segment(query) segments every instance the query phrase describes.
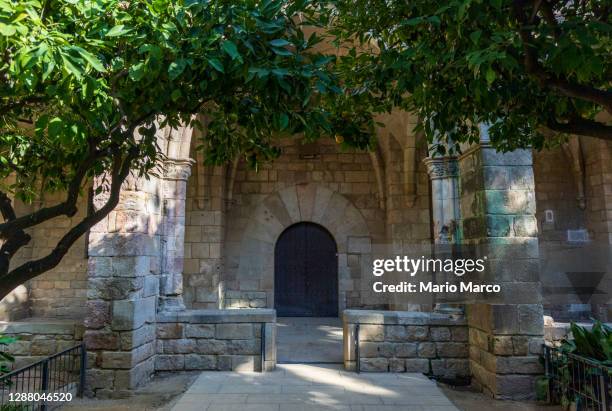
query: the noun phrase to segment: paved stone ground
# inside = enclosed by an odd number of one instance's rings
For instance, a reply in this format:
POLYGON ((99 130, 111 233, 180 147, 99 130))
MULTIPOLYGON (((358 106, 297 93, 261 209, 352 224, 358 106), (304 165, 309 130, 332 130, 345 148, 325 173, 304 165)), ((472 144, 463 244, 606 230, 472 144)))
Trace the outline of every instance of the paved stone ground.
POLYGON ((442 392, 434 382, 419 374, 364 373, 360 374, 344 371, 340 365, 306 364, 280 364, 275 371, 266 373, 244 372, 203 372, 184 395, 174 405, 173 411, 265 411, 338 410, 361 411, 459 411, 442 392))
POLYGON ((342 345, 343 341, 342 324, 340 318, 323 318, 279 317, 277 321, 277 362, 282 363, 336 363, 341 364, 343 360, 343 350, 342 345))
POLYGON ((563 411, 562 407, 558 405, 539 404, 534 401, 509 401, 495 400, 486 395, 475 390, 469 387, 450 387, 440 383, 441 390, 451 401, 455 405, 461 410, 466 411, 563 411))

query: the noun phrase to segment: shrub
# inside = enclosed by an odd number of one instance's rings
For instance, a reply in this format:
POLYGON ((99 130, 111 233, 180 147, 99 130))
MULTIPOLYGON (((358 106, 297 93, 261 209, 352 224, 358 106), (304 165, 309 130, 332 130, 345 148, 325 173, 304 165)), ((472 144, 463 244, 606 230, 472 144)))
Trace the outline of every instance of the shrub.
POLYGON ((589 358, 597 361, 607 366, 612 366, 612 328, 602 323, 601 321, 595 320, 591 331, 572 322, 570 329, 573 336, 573 340, 564 340, 560 348, 564 351, 589 358))
POLYGON ((5 335, 0 334, 0 376, 7 373, 11 371, 9 364, 14 362, 14 357, 10 354, 4 350, 5 347, 17 340, 17 338, 13 337, 3 336, 5 335))

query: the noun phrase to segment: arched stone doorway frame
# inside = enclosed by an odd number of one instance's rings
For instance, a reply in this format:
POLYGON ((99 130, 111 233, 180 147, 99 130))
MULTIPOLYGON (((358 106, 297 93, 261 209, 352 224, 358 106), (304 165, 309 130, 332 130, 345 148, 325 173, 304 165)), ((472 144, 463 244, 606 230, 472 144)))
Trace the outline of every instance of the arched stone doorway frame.
POLYGON ((234 293, 238 292, 248 299, 249 292, 258 291, 266 291, 266 307, 274 308, 274 251, 276 242, 284 230, 297 223, 310 222, 320 225, 329 231, 337 245, 338 251, 338 293, 339 313, 348 306, 353 306, 361 293, 361 275, 367 272, 371 264, 372 242, 366 221, 361 213, 346 197, 322 185, 309 183, 287 187, 269 195, 260 202, 248 217, 249 221, 240 242, 240 252, 237 278, 249 285, 258 279, 260 284, 272 284, 262 289, 256 290, 241 286, 239 290, 227 290, 234 293))

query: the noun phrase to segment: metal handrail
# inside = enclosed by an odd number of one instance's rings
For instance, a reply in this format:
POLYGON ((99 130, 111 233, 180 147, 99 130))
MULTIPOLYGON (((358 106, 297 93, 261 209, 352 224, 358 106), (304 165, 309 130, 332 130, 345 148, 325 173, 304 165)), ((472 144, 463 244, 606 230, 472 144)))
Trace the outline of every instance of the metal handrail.
POLYGON ((36 362, 20 368, 9 372, 5 374, 0 375, 0 380, 7 379, 16 374, 23 373, 23 372, 40 365, 41 363, 50 361, 67 353, 78 348, 83 347, 84 349, 84 343, 69 348, 40 360, 36 362))
POLYGON ((261 373, 265 372, 265 356, 266 346, 265 348, 266 342, 266 333, 265 329, 266 327, 266 323, 261 323, 261 328, 260 339, 261 337, 260 346, 260 358, 261 366, 260 371, 261 373))
POLYGON ((559 400, 563 393, 571 393, 580 403, 580 409, 587 410, 608 411, 611 405, 610 394, 612 387, 612 368, 587 357, 562 351, 557 348, 544 345, 545 372, 549 382, 549 400, 554 401, 559 400))
POLYGON ((50 402, 48 394, 67 394, 72 395, 71 391, 77 383, 76 396, 83 397, 87 364, 85 344, 82 343, 0 376, 0 409, 9 404, 28 409, 47 410, 50 402), (78 379, 73 376, 79 371, 78 379), (28 395, 35 395, 35 398, 29 398, 28 395), (77 369, 77 355, 79 356, 77 369))
POLYGON ((360 347, 359 343, 360 335, 360 325, 356 323, 355 328, 355 344, 354 342, 355 348, 355 355, 356 367, 355 369, 358 374, 360 373, 360 347))

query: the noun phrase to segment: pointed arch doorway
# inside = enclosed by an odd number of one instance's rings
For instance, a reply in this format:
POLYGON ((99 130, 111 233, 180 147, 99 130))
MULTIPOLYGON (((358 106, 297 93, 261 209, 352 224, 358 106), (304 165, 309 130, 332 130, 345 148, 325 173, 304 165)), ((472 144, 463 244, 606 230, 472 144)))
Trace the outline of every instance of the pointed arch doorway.
POLYGON ((281 317, 338 317, 338 266, 337 245, 331 234, 323 227, 317 224, 309 222, 302 222, 289 226, 279 237, 275 246, 275 255, 274 298, 277 315, 281 317))

